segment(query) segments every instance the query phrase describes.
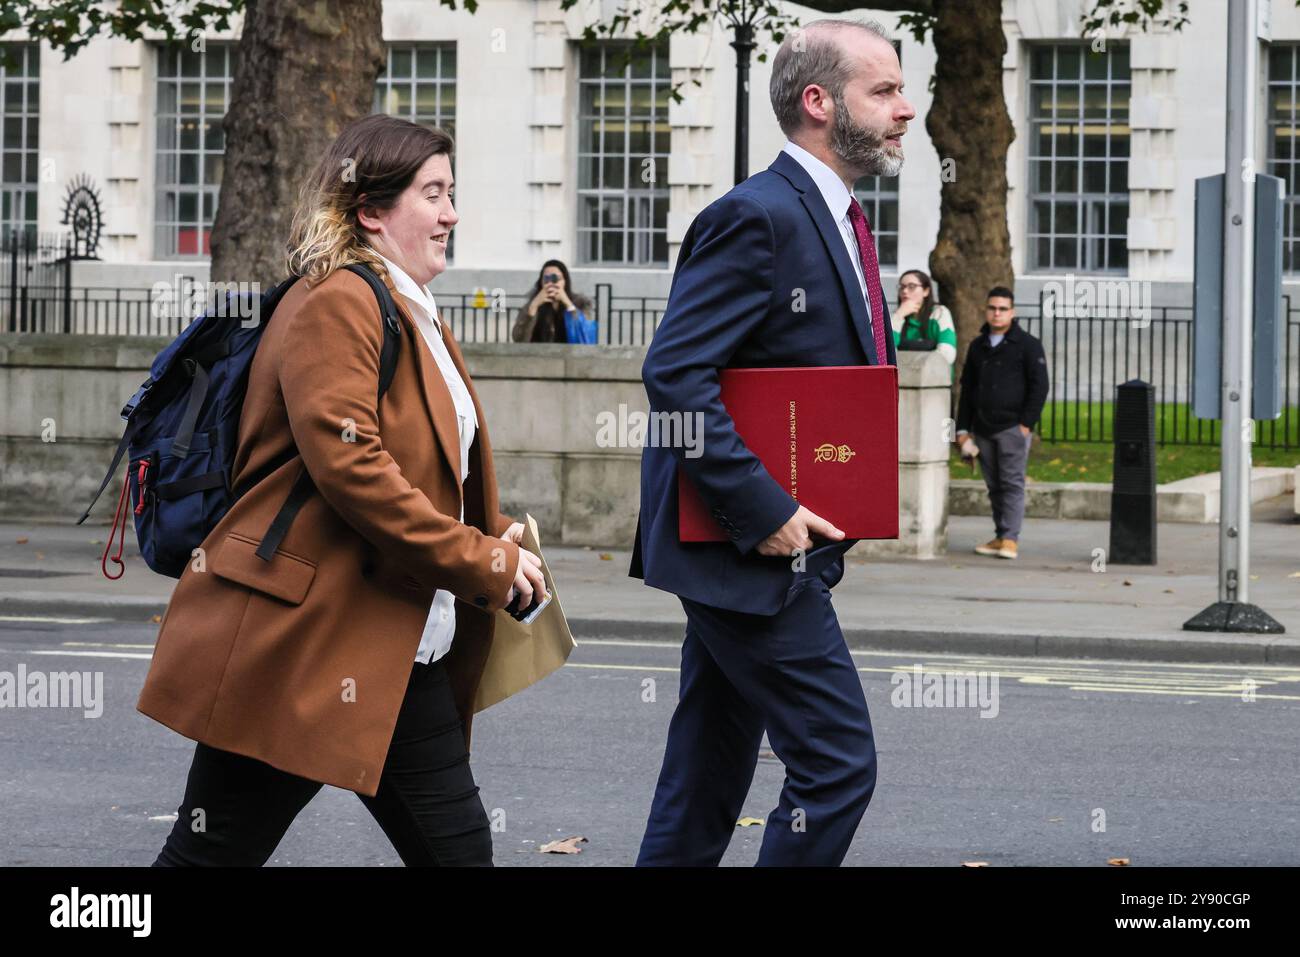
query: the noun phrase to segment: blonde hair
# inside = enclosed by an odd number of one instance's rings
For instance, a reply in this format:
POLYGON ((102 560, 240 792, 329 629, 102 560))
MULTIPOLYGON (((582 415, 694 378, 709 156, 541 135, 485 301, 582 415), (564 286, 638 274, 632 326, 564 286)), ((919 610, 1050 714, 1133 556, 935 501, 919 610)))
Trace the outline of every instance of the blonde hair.
POLYGON ((286 265, 290 274, 303 277, 310 286, 322 281, 338 269, 353 263, 364 263, 382 276, 387 273, 382 261, 370 245, 356 215, 362 205, 391 210, 429 156, 453 153, 453 139, 444 131, 381 114, 372 114, 351 123, 340 132, 299 190, 287 245, 286 265))

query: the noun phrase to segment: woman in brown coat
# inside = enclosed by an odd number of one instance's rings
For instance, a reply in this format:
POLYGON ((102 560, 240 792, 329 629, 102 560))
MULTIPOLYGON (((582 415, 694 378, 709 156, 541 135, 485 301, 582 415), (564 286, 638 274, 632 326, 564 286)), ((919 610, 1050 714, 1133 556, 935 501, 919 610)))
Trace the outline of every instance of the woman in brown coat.
POLYGON ((519 546, 523 527, 500 512, 486 421, 458 348, 423 286, 445 269, 446 240, 458 218, 452 206, 451 140, 444 132, 374 114, 344 128, 305 185, 293 220, 288 267, 299 278, 270 318, 251 367, 231 480, 240 497, 211 533, 173 591, 137 708, 198 743, 176 822, 156 865, 260 865, 268 859, 296 815, 325 783, 357 792, 407 864, 491 864, 491 830, 468 764, 472 703, 493 636, 492 614, 518 595, 523 606, 545 591, 538 558, 519 546), (363 262, 384 278, 401 313, 401 347, 390 389, 377 401, 382 328, 379 305, 363 278, 340 267, 363 262), (268 563, 254 555, 262 536, 304 468, 316 487, 268 563))

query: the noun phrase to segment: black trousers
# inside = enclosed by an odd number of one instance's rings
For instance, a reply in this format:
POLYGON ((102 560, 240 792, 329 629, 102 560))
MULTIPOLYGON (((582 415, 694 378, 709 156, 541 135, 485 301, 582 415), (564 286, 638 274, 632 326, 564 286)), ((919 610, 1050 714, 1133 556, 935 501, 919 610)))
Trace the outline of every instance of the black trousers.
MULTIPOLYGON (((492 866, 492 842, 489 821, 471 773, 461 724, 442 662, 414 664, 375 797, 358 794, 407 866, 492 866)), ((197 743, 177 820, 153 866, 261 866, 268 860, 296 816, 319 791, 323 784, 275 768, 259 760, 197 743)))

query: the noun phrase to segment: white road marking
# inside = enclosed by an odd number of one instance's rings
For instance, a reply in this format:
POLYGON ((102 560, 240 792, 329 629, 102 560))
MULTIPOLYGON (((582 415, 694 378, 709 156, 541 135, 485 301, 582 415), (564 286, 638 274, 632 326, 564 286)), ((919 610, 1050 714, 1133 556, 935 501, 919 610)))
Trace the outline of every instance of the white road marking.
POLYGON ((0 622, 31 623, 72 624, 81 624, 102 623, 112 620, 104 618, 74 618, 39 616, 5 615, 0 615, 0 622))

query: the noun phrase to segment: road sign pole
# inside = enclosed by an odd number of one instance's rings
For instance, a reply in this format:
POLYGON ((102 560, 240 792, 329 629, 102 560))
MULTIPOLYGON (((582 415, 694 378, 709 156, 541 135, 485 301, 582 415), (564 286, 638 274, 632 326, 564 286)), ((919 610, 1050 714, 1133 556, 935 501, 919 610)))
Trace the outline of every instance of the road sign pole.
POLYGON ((1228 25, 1226 174, 1223 191, 1223 231, 1221 397, 1221 466, 1218 601, 1184 624, 1186 630, 1246 632, 1281 632, 1282 626, 1261 610, 1249 604, 1249 552, 1251 508, 1251 448, 1254 428, 1250 421, 1252 377, 1252 325, 1254 310, 1255 137, 1257 105, 1256 79, 1259 67, 1259 0, 1236 0, 1227 6, 1228 25))

